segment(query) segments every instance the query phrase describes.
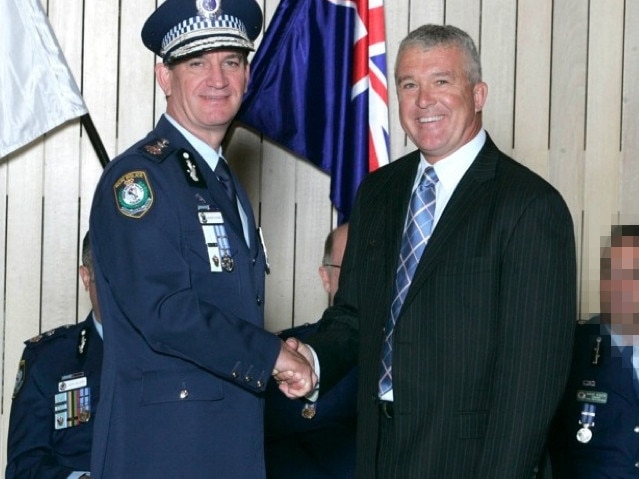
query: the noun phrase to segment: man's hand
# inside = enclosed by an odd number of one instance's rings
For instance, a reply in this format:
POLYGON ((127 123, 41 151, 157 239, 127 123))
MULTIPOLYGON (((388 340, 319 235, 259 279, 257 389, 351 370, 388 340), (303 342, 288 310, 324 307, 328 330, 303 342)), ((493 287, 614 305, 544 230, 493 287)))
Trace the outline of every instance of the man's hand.
POLYGON ((317 377, 314 371, 312 355, 309 348, 304 344, 293 338, 289 338, 286 342, 282 342, 280 353, 278 357, 273 371, 273 375, 278 384, 281 391, 289 398, 296 398, 303 397, 313 390, 317 381, 317 377))

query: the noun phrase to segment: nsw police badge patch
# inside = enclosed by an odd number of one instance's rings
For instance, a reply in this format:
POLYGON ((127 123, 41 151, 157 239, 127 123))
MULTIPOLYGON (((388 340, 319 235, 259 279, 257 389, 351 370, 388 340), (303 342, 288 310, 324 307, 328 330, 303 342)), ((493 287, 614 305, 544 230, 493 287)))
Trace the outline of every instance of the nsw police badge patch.
POLYGON ((113 187, 116 201, 119 211, 124 215, 133 218, 140 218, 146 214, 150 209, 153 203, 153 193, 145 171, 133 171, 124 175, 117 180, 113 187))

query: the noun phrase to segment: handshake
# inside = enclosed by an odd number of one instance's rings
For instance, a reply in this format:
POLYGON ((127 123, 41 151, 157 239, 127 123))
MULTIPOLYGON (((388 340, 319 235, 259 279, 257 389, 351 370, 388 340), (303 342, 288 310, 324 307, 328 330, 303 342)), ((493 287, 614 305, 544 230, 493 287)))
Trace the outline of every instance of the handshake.
POLYGON ((272 374, 280 389, 287 397, 292 399, 306 396, 316 388, 318 379, 315 370, 315 363, 313 354, 309 346, 294 338, 289 338, 281 343, 281 350, 276 362, 275 367, 272 374))

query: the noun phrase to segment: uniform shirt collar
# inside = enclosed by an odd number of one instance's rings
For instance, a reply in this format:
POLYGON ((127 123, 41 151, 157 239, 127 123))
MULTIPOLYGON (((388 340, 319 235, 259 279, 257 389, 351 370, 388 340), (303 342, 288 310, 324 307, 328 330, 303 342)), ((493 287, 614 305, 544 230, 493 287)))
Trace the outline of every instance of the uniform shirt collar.
POLYGON ((194 135, 181 125, 167 113, 164 113, 165 118, 180 132, 191 145, 205 160, 213 172, 215 169, 219 160, 222 155, 222 147, 220 147, 219 152, 194 135))
POLYGON ((96 319, 95 312, 92 312, 92 320, 95 327, 100 337, 103 339, 103 325, 96 319))

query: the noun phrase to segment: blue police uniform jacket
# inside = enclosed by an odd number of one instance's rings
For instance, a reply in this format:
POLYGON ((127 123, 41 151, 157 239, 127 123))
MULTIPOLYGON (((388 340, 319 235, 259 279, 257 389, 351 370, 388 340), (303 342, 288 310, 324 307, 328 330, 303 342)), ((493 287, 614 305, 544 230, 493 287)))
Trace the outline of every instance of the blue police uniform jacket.
MULTIPOLYGON (((284 396, 272 381, 267 387, 265 420, 265 447, 267 474, 268 479, 347 479, 355 477, 356 429, 357 368, 353 368, 342 380, 320 397, 314 405, 305 400, 290 400, 284 396)), ((285 330, 278 335, 284 339, 294 337, 303 340, 317 330, 320 323, 316 322, 285 330)))
POLYGON ((103 318, 105 343, 100 416, 96 420, 91 470, 93 478, 166 477, 259 479, 265 477, 263 453, 263 394, 281 347, 281 340, 263 329, 265 265, 264 249, 259 239, 247 194, 236 181, 237 196, 248 217, 250 244, 246 242, 241 224, 225 191, 206 162, 164 116, 148 136, 108 164, 96 189, 90 217, 90 230, 97 289, 103 318))
POLYGON ((602 327, 596 317, 589 321, 580 323, 576 329, 572 368, 564 398, 557 413, 549 438, 549 446, 552 465, 553 479, 598 479, 607 478, 622 479, 639 478, 639 397, 636 380, 630 357, 624 357, 619 352, 619 348, 612 344, 607 327, 602 327), (578 432, 585 427, 579 421, 595 423, 588 428, 590 433, 580 433, 581 441, 577 439, 578 432), (584 420, 583 413, 590 418, 584 420))
POLYGON ((74 471, 89 471, 93 426, 98 401, 103 348, 102 341, 90 314, 85 321, 76 325, 63 326, 37 336, 27 341, 20 363, 11 409, 8 439, 6 479, 65 479, 74 471), (74 414, 67 398, 76 393, 90 398, 89 410, 76 408, 74 414), (76 385, 82 386, 64 393, 61 383, 68 384, 70 380, 76 380, 76 385), (66 409, 68 415, 60 417, 66 409))

